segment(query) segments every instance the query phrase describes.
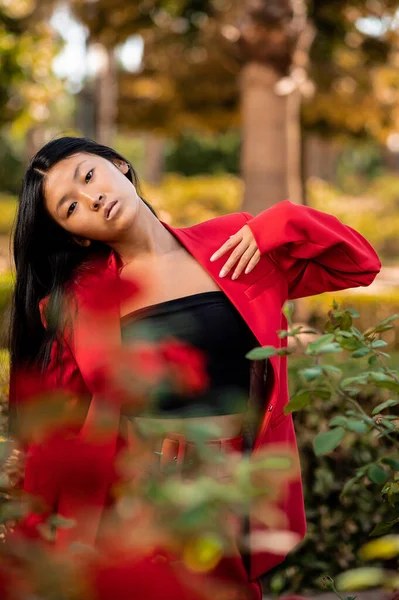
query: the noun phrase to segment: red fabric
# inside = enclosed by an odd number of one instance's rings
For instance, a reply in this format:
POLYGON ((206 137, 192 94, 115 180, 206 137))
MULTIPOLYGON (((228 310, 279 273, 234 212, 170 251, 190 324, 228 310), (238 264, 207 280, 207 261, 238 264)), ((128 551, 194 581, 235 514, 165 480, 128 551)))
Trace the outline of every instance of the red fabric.
MULTIPOLYGON (((286 346, 287 340, 278 339, 277 330, 287 328, 287 320, 280 310, 287 299, 371 284, 381 267, 381 263, 374 249, 361 235, 332 216, 314 209, 284 201, 254 218, 246 213, 238 213, 216 218, 194 226, 180 229, 163 224, 175 236, 214 279, 236 307, 255 335, 260 345, 286 346), (230 277, 220 278, 219 272, 227 257, 210 262, 210 257, 225 241, 246 224, 250 226, 263 256, 253 271, 233 281, 230 277)), ((58 363, 50 365, 48 377, 53 377, 54 373, 61 377, 64 386, 69 387, 71 377, 75 391, 92 394, 92 399, 78 437, 85 442, 90 441, 95 433, 102 404, 96 384, 94 357, 97 355, 102 333, 106 328, 108 352, 120 348, 120 330, 119 311, 107 305, 109 312, 100 329, 98 311, 94 317, 87 309, 93 295, 93 286, 86 286, 83 275, 81 280, 72 287, 80 309, 74 321, 73 336, 65 340, 62 347, 64 370, 61 376, 58 363)), ((84 529, 79 521, 84 507, 76 497, 71 479, 72 469, 68 469, 68 478, 57 478, 58 492, 43 469, 39 456, 42 449, 38 447, 31 449, 26 472, 27 489, 42 495, 59 513, 78 519, 78 527, 64 530, 57 535, 57 544, 80 540, 94 545, 101 516, 101 509, 106 503, 114 461, 119 447, 124 446, 118 435, 120 415, 116 406, 110 417, 112 421, 97 457, 99 470, 104 474, 103 486, 97 486, 92 498, 91 523, 84 529)), ((271 444, 288 444, 297 454, 295 433, 291 416, 284 417, 283 409, 288 400, 287 358, 274 356, 269 360, 272 370, 268 375, 264 417, 253 450, 253 456, 271 444)), ((284 496, 280 501, 288 520, 290 529, 303 538, 306 528, 301 481, 300 477, 286 486, 284 496)), ((251 552, 251 579, 255 579, 282 561, 286 555, 266 552, 251 552)), ((98 278, 118 275, 117 257, 112 253, 107 265, 98 269, 98 278)), ((10 404, 18 403, 16 374, 12 373, 10 404)), ((251 536, 267 529, 251 517, 251 536)))
POLYGON ((147 557, 141 558, 117 555, 105 560, 95 562, 87 572, 85 579, 90 588, 90 597, 96 600, 134 600, 206 600, 206 598, 193 583, 191 587, 186 582, 190 575, 173 568, 169 562, 156 561, 156 557, 147 557))

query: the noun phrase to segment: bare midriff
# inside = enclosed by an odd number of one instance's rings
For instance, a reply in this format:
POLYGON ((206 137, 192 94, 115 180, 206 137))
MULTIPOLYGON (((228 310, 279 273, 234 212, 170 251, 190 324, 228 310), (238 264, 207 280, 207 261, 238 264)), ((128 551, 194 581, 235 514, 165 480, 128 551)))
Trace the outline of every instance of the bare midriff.
POLYGON ((244 418, 244 414, 233 414, 231 415, 223 415, 199 417, 177 418, 161 418, 135 417, 134 421, 138 427, 150 432, 152 427, 157 428, 161 426, 166 429, 170 433, 186 434, 187 430, 189 431, 190 426, 200 425, 205 428, 210 427, 214 428, 218 433, 214 435, 216 439, 223 438, 230 438, 238 436, 242 431, 244 418))

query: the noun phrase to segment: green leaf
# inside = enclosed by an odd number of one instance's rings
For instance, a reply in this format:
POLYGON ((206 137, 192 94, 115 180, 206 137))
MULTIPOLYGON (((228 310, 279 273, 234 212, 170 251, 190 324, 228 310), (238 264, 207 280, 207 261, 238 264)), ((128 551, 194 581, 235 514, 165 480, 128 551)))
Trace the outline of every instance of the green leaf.
POLYGON ((352 335, 351 339, 345 339, 341 340, 341 347, 349 351, 359 350, 359 342, 355 339, 354 339, 352 335))
POLYGON ((266 359, 272 356, 276 355, 278 350, 272 346, 264 346, 262 347, 258 347, 251 350, 246 354, 246 358, 250 359, 251 360, 261 360, 266 359))
POLYGON ((367 384, 368 379, 367 374, 363 373, 354 377, 350 377, 346 378, 341 381, 341 387, 344 387, 349 386, 355 383, 356 384, 364 385, 367 384))
POLYGON ((340 498, 349 492, 350 490, 359 479, 359 477, 353 477, 346 482, 340 494, 340 498))
POLYGON ((278 333, 278 337, 281 339, 288 337, 289 333, 287 330, 280 330, 276 333, 278 333))
POLYGON ((351 431, 358 433, 364 433, 369 430, 367 426, 363 421, 353 418, 348 420, 346 424, 346 428, 351 431))
POLYGON ((74 519, 70 519, 63 516, 59 514, 55 514, 50 516, 47 520, 48 524, 55 527, 66 528, 66 529, 74 527, 76 525, 76 521, 74 519))
POLYGON ((284 411, 285 414, 288 414, 294 411, 300 410, 307 406, 311 400, 311 394, 310 390, 305 390, 291 397, 290 402, 285 406, 284 411))
POLYGON ((399 404, 399 400, 390 399, 376 406, 373 410, 371 414, 375 415, 379 413, 383 410, 390 407, 395 406, 399 404))
POLYGON ((393 321, 399 318, 399 314, 395 314, 386 318, 378 324, 380 325, 378 326, 384 325, 393 321))
POLYGON ((352 357, 355 358, 360 358, 365 356, 370 353, 370 349, 366 347, 362 347, 364 348, 360 348, 352 353, 352 357))
POLYGON ((317 435, 314 440, 314 449, 317 456, 327 454, 336 448, 341 442, 345 435, 345 431, 343 427, 337 427, 327 432, 324 432, 317 435))
POLYGON ((282 309, 282 311, 284 315, 287 319, 289 322, 295 311, 295 306, 294 302, 290 301, 286 301, 282 309))
POLYGON ((354 308, 353 307, 349 307, 344 311, 350 314, 352 318, 359 318, 360 316, 359 312, 354 308))
POLYGON ((341 426, 345 427, 346 424, 348 419, 346 417, 339 415, 330 420, 328 424, 329 427, 341 426))
POLYGON ((342 375, 342 369, 339 368, 332 365, 320 365, 322 369, 323 373, 325 371, 335 373, 339 375, 342 375))
POLYGON ((373 364, 374 366, 377 361, 377 355, 374 355, 370 356, 368 360, 368 364, 372 366, 373 364))
POLYGON ((328 333, 321 336, 316 340, 312 342, 310 342, 307 346, 306 353, 309 354, 316 352, 317 352, 325 345, 329 344, 334 341, 335 337, 335 335, 331 333, 328 333))
POLYGON ((394 519, 394 520, 386 522, 382 522, 378 523, 370 533, 370 537, 375 537, 379 536, 384 535, 390 532, 392 528, 395 524, 399 523, 399 518, 394 519))
POLYGON ((327 400, 331 398, 331 390, 324 388, 313 388, 315 389, 311 390, 312 395, 313 395, 323 400, 327 400))
POLYGON ((378 348, 383 347, 388 345, 389 344, 385 341, 381 339, 377 339, 371 343, 371 347, 374 348, 378 348))
POLYGON ((347 331, 342 331, 342 330, 337 332, 336 336, 340 338, 342 337, 345 338, 352 338, 352 333, 347 331))
POLYGON ((399 458, 397 459, 390 457, 386 457, 382 459, 382 463, 383 462, 388 465, 393 469, 397 471, 399 471, 399 458))
POLYGON ((385 373, 376 371, 373 371, 369 373, 369 378, 371 381, 380 382, 393 382, 393 380, 391 376, 385 373))
POLYGON ((294 351, 287 348, 280 348, 277 352, 276 354, 279 356, 285 356, 293 353, 294 351))
POLYGON ((388 475, 384 469, 378 465, 374 464, 369 467, 368 472, 367 472, 370 479, 373 483, 380 484, 384 484, 388 479, 388 475))
POLYGON ((334 342, 334 343, 324 345, 318 350, 317 354, 327 353, 334 352, 332 353, 337 353, 342 351, 342 349, 339 343, 338 342, 334 342))
POLYGON ((293 336, 297 335, 302 332, 303 326, 299 326, 299 327, 293 329, 288 332, 288 336, 293 336))
POLYGON ((318 377, 322 374, 322 370, 321 366, 315 366, 317 367, 312 367, 300 370, 299 374, 303 376, 307 382, 308 382, 312 381, 318 377))
POLYGON ((381 424, 385 426, 388 430, 393 431, 396 429, 395 427, 389 420, 385 419, 381 419, 381 424))

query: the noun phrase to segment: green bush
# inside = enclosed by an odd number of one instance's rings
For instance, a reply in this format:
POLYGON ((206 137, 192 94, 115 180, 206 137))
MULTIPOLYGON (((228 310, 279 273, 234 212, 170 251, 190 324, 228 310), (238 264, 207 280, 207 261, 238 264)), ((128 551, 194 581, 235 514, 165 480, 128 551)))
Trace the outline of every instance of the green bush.
POLYGON ((16 210, 17 200, 15 196, 8 194, 0 193, 0 234, 7 235, 10 233, 15 215, 16 210))
POLYGON ((6 339, 8 326, 9 316, 8 309, 12 293, 13 282, 11 273, 0 273, 0 363, 2 358, 1 353, 1 348, 6 345, 6 339))
MULTIPOLYGON (((371 482, 366 486, 360 483, 355 486, 350 493, 340 499, 340 495, 346 483, 353 475, 355 470, 367 462, 373 462, 387 453, 390 446, 386 441, 376 440, 372 443, 353 434, 337 449, 327 456, 317 457, 314 451, 313 442, 316 435, 327 428, 327 423, 340 412, 335 403, 318 400, 313 409, 294 413, 294 419, 302 470, 308 528, 305 540, 297 552, 292 553, 283 564, 277 567, 265 577, 265 589, 270 588, 277 593, 294 591, 304 595, 316 589, 323 589, 321 578, 327 574, 334 577, 343 571, 363 564, 357 555, 358 550, 367 539, 374 526, 389 515, 388 505, 381 506, 380 486, 371 482)), ((291 356, 288 361, 290 397, 297 391, 299 379, 298 371, 309 365, 309 358, 291 356)), ((359 366, 352 361, 334 360, 330 357, 328 362, 341 368, 345 377, 352 377, 359 374, 359 366)), ((362 396, 357 399, 368 413, 380 401, 379 395, 374 393, 369 396, 362 396)), ((391 369, 399 369, 399 352, 392 353, 391 369)))
POLYGON ((209 174, 228 173, 239 174, 240 136, 239 131, 228 131, 227 133, 210 136, 200 135, 189 132, 185 132, 177 139, 172 141, 167 145, 165 159, 165 168, 166 172, 178 173, 187 176, 191 176, 201 174, 209 174))
POLYGON ((276 594, 289 591, 297 591, 304 594, 316 588, 323 588, 322 578, 327 575, 334 578, 342 572, 366 564, 367 556, 357 554, 375 528, 373 535, 381 535, 391 529, 394 518, 397 522, 399 495, 395 494, 399 464, 396 460, 398 444, 397 440, 398 422, 397 412, 399 384, 399 352, 391 352, 385 339, 387 331, 394 328, 393 322, 399 315, 390 316, 382 322, 375 319, 372 327, 365 331, 353 326, 349 314, 358 319, 357 310, 339 307, 339 311, 331 310, 322 330, 325 335, 308 345, 305 354, 291 355, 288 360, 290 404, 287 410, 296 410, 295 421, 302 468, 308 526, 308 533, 300 548, 265 578, 265 584, 276 594))

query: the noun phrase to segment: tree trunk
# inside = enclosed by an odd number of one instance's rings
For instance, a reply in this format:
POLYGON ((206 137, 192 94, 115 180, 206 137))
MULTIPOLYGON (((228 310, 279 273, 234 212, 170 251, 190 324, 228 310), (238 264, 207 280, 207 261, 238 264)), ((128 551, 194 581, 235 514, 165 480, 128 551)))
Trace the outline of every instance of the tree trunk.
POLYGON ((35 125, 27 130, 25 141, 25 157, 28 163, 33 156, 45 143, 46 130, 44 125, 35 125))
POLYGON ((302 180, 302 155, 301 132, 301 119, 300 115, 301 109, 301 93, 297 88, 287 96, 286 140, 287 138, 287 177, 288 197, 293 203, 302 204, 304 199, 302 180))
POLYGON ((164 138, 154 134, 146 132, 143 137, 144 143, 144 163, 143 176, 145 181, 154 184, 158 184, 162 179, 164 168, 165 138, 164 138))
POLYGON ((117 76, 117 67, 114 49, 103 47, 103 63, 98 75, 96 83, 97 108, 96 111, 96 141, 105 145, 112 145, 116 130, 117 104, 118 95, 117 76))
POLYGON ((336 170, 341 148, 337 141, 326 139, 314 134, 307 136, 305 144, 305 175, 306 179, 313 176, 320 178, 330 183, 335 183, 336 179, 336 170))
POLYGON ((286 132, 287 96, 276 96, 274 88, 280 76, 272 68, 256 63, 249 63, 242 68, 240 80, 242 133, 241 171, 245 186, 245 191, 242 210, 250 212, 255 215, 288 197, 287 166, 287 139, 286 132))

